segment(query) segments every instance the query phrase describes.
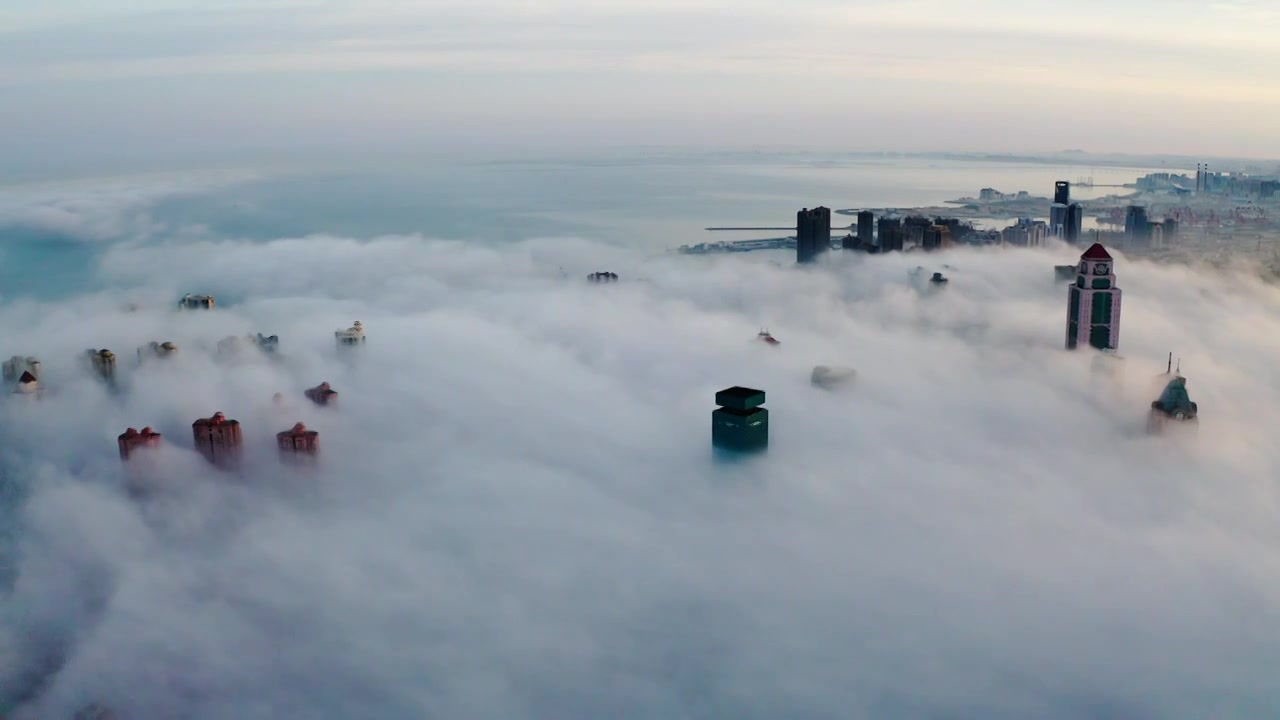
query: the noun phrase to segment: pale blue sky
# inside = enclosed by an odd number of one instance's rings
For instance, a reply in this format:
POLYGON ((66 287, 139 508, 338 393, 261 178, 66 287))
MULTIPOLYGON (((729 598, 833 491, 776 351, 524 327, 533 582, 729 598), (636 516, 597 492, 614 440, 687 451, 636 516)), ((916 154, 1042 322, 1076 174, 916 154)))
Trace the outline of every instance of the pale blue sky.
POLYGON ((463 147, 473 144, 520 147, 619 144, 822 146, 848 150, 1085 150, 1280 156, 1280 137, 1273 131, 1280 95, 1280 2, 1168 0, 842 0, 470 0, 259 0, 255 2, 175 0, 0 0, 0 151, 21 155, 93 152, 104 147, 135 153, 223 152, 231 149, 364 146, 463 147))

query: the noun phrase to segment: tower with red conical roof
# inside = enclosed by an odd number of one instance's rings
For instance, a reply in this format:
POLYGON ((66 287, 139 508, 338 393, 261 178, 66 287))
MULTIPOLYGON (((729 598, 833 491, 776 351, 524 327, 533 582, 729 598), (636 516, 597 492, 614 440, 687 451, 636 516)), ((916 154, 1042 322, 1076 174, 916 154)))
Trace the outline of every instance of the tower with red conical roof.
POLYGON ((1069 290, 1069 298, 1065 347, 1070 350, 1076 349, 1081 342, 1100 350, 1117 349, 1119 339, 1122 290, 1116 286, 1112 257, 1101 244, 1095 243, 1082 254, 1077 268, 1076 280, 1069 290))

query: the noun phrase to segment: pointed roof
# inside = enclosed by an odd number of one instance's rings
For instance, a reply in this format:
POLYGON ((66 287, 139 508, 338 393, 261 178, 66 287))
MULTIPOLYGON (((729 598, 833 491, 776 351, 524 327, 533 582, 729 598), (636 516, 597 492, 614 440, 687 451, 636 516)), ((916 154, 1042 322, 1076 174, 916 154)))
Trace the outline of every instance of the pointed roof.
POLYGON ((1095 243, 1082 254, 1081 258, 1089 260, 1110 260, 1113 258, 1100 243, 1095 243))
POLYGON ((19 380, 19 384, 26 384, 34 382, 37 382, 37 378, 29 371, 25 371, 22 375, 19 380))

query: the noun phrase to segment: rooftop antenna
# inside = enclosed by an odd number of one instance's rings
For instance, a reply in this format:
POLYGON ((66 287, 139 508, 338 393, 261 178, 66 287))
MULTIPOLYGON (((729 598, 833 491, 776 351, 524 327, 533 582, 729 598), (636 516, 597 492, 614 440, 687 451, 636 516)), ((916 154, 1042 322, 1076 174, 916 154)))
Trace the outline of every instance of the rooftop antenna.
POLYGON ((1176 370, 1177 375, 1180 376, 1180 359, 1179 357, 1177 365, 1176 370))
POLYGON ((1166 374, 1172 374, 1172 366, 1173 362, 1171 350, 1169 353, 1166 374))

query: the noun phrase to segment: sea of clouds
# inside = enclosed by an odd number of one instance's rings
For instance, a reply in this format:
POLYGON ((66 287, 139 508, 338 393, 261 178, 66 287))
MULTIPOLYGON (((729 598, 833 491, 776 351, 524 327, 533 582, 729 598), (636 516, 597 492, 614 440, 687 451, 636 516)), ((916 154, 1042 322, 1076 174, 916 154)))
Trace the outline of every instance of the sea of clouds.
POLYGON ((785 254, 658 258, 576 239, 544 239, 499 248, 405 236, 366 240, 315 236, 254 243, 223 239, 110 246, 97 272, 114 290, 52 303, 10 298, 0 306, 0 356, 35 354, 43 361, 44 399, 0 402, 0 711, 12 720, 64 718, 91 701, 113 707, 122 718, 1024 718, 1262 717, 1274 707, 1274 669, 1280 660, 1280 508, 1277 504, 1280 292, 1243 272, 1148 264, 1116 255, 1123 305, 1121 361, 1099 371, 1092 351, 1065 352, 1066 286, 1054 283, 1052 265, 1074 261, 1072 250, 958 249, 936 254, 840 257, 799 270, 785 254), (714 392, 735 384, 764 389, 772 420, 769 452, 746 462, 716 462, 709 447, 714 392), (1143 420, 1173 350, 1203 417, 1192 436, 1147 436, 1143 420), (221 411, 242 423, 247 458, 240 476, 212 469, 192 448, 191 421, 221 411), (165 435, 145 498, 129 494, 115 436, 148 424, 165 435), (311 471, 280 464, 273 436, 299 420, 321 433, 321 462, 311 471), (278 333, 281 356, 219 361, 212 348, 223 336, 278 333), (85 348, 116 351, 120 392, 113 395, 79 364, 85 348), (857 383, 834 393, 809 383, 815 364, 856 367, 857 383), (188 291, 230 298, 211 312, 177 312, 175 300, 188 291), (137 366, 135 349, 153 340, 178 343, 178 356, 137 366), (369 342, 339 353, 332 334, 360 319, 369 342), (315 407, 302 393, 324 380, 341 393, 338 407, 315 407), (908 273, 920 264, 951 277, 944 289, 912 282, 908 273), (588 284, 593 270, 617 271, 617 284, 588 284), (782 342, 774 348, 754 340, 763 326, 782 342))

